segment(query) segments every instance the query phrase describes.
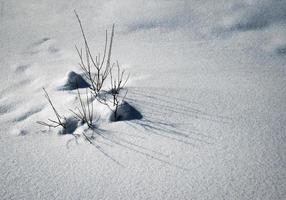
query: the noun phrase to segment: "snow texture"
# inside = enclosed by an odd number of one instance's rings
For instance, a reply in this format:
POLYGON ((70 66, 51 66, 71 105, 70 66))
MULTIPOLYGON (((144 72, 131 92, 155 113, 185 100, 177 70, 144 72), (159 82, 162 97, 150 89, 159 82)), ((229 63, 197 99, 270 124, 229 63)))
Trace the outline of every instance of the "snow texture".
MULTIPOLYGON (((87 199, 122 199, 126 200, 147 199, 171 200, 176 199, 261 199, 282 200, 286 199, 286 49, 286 2, 282 0, 212 0, 198 1, 190 0, 174 1, 156 0, 152 1, 138 0, 110 1, 96 0, 77 1, 73 0, 8 0, 0 0, 0 191, 0 198, 4 200, 13 199, 87 199), (92 53, 96 55, 104 49, 105 33, 115 22, 115 32, 112 56, 112 61, 118 61, 130 76, 126 86, 128 92, 120 111, 120 119, 113 123, 110 109, 91 98, 94 104, 94 126, 92 130, 73 117, 73 111, 80 107, 77 88, 85 101, 88 84, 82 75, 77 54, 74 46, 83 47, 81 32, 74 13, 75 8, 81 18, 92 53), (37 121, 57 120, 44 95, 43 86, 48 93, 55 107, 68 125, 67 129, 40 126, 37 121), (92 140, 92 144, 85 138, 83 134, 92 140)), ((108 81, 102 90, 109 91, 108 81)))

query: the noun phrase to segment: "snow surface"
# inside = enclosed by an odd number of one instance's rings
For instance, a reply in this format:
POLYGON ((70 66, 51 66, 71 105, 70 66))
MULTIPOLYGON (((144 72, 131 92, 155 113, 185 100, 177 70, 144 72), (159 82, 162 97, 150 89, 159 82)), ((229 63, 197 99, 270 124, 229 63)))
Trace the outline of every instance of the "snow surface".
MULTIPOLYGON (((0 0, 0 194, 1 199, 179 199, 286 199, 286 78, 286 33, 286 2, 277 0, 213 1, 171 1, 157 0, 153 1, 133 0, 116 1, 34 0, 0 0), (95 137, 93 146, 80 137, 77 141, 72 135, 58 135, 56 131, 40 126, 36 121, 54 117, 41 88, 45 87, 60 113, 70 114, 69 110, 77 104, 76 91, 66 91, 58 90, 69 72, 81 73, 74 45, 82 45, 82 40, 73 9, 77 9, 94 52, 103 50, 105 29, 110 30, 112 23, 116 23, 113 54, 113 60, 117 59, 131 75, 128 84, 127 102, 142 113, 144 118, 130 121, 110 122, 102 120, 97 126, 103 137, 95 137)), ((97 108, 101 113, 106 113, 103 108, 97 108)))

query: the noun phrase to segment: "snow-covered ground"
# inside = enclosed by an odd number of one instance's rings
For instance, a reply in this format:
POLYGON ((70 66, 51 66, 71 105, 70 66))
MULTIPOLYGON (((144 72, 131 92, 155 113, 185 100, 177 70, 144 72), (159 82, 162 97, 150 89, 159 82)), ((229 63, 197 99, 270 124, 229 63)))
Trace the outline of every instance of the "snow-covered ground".
POLYGON ((0 191, 0 199, 161 199, 286 199, 286 43, 286 2, 277 0, 252 0, 238 1, 234 0, 176 1, 157 0, 153 1, 133 0, 116 1, 36 0, 0 0, 0 191), (93 52, 103 51, 105 29, 111 30, 112 22, 116 24, 112 60, 118 60, 131 75, 127 84, 128 92, 126 101, 140 111, 144 118, 137 120, 115 122, 101 121, 97 125, 104 137, 96 137, 91 145, 82 137, 77 140, 71 135, 58 135, 56 131, 36 124, 54 116, 41 88, 45 87, 59 112, 70 116, 70 110, 77 104, 75 91, 58 90, 70 71, 81 72, 77 64, 79 60, 73 45, 82 46, 82 37, 74 12, 75 8, 80 16, 93 52))

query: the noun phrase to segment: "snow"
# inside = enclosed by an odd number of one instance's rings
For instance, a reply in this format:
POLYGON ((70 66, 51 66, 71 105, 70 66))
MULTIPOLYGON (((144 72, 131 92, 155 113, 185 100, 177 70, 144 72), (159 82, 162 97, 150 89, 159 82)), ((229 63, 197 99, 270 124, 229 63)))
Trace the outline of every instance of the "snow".
POLYGON ((1 199, 274 199, 286 199, 286 103, 285 33, 286 27, 285 2, 276 0, 208 1, 145 1, 139 0, 111 1, 72 1, 0 0, 0 7, 0 191, 1 199), (71 71, 80 74, 79 61, 74 45, 82 46, 81 32, 73 12, 75 8, 80 16, 93 52, 103 51, 105 32, 115 22, 115 33, 112 60, 118 60, 130 75, 127 85, 128 92, 125 101, 144 118, 114 122, 109 122, 110 112, 104 105, 95 104, 96 113, 103 118, 97 120, 95 132, 88 130, 86 125, 77 127, 73 134, 59 135, 57 129, 50 129, 35 123, 55 116, 44 95, 42 87, 46 88, 59 113, 69 118, 72 114, 69 110, 78 106, 77 90, 57 90, 62 86, 71 71), (92 145, 81 136, 84 131, 94 139, 92 145))

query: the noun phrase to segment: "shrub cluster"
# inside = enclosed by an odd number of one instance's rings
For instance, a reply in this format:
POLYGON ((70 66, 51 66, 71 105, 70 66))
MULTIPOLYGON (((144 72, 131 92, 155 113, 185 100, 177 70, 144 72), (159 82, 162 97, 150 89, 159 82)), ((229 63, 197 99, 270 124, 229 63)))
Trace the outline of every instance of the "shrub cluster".
MULTIPOLYGON (((122 70, 117 60, 114 64, 111 61, 111 57, 114 34, 114 24, 113 24, 109 42, 108 39, 108 30, 105 31, 105 41, 103 53, 95 56, 92 53, 80 19, 76 11, 74 11, 76 17, 79 24, 84 44, 84 48, 79 48, 75 46, 79 59, 79 65, 83 73, 84 78, 89 82, 89 86, 86 89, 85 97, 83 98, 77 86, 77 93, 80 106, 73 110, 69 110, 72 112, 75 119, 82 124, 86 124, 90 129, 94 129, 94 112, 93 99, 106 106, 112 111, 113 121, 117 121, 118 117, 118 109, 123 103, 128 91, 125 86, 130 76, 125 74, 125 70, 122 70), (108 90, 103 89, 108 79, 110 81, 108 90)), ((59 114, 51 100, 45 88, 43 88, 45 96, 53 110, 57 120, 48 119, 48 122, 38 121, 39 124, 51 128, 62 127, 64 133, 69 133, 69 119, 59 114)), ((85 138, 90 141, 88 137, 85 138)))

